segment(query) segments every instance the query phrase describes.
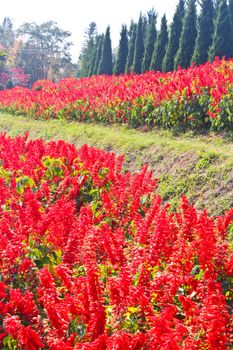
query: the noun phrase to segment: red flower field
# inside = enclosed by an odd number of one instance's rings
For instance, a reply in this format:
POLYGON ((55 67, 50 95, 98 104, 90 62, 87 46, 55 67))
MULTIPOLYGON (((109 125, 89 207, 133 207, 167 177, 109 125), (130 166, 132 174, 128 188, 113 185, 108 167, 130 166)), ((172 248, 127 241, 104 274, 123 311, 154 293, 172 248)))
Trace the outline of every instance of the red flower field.
MULTIPOLYGON (((0 292, 0 307, 1 311, 0 340, 2 349, 38 350, 42 349, 63 350, 80 349, 111 349, 192 350, 196 349, 227 350, 232 348, 233 262, 233 253, 227 242, 228 231, 232 225, 233 210, 221 217, 209 217, 205 211, 199 213, 183 197, 179 210, 172 214, 155 193, 156 181, 145 165, 139 173, 133 174, 122 170, 122 157, 86 146, 79 149, 62 141, 46 143, 41 140, 29 141, 26 136, 14 138, 0 135, 0 292)), ((68 80, 55 86, 34 90, 28 95, 22 90, 7 91, 3 94, 21 97, 21 108, 31 108, 31 98, 42 98, 47 92, 49 104, 54 91, 72 94, 68 87, 72 81, 68 80)), ((108 78, 102 77, 98 82, 106 82, 108 78)), ((61 104, 65 101, 65 97, 57 102, 61 104)), ((152 75, 148 73, 143 79, 152 75)))
POLYGON ((56 84, 48 81, 39 81, 35 83, 31 90, 20 87, 0 92, 0 109, 39 118, 57 118, 81 121, 109 123, 125 123, 132 127, 138 127, 146 124, 150 126, 157 126, 165 128, 198 129, 233 130, 233 60, 216 60, 212 63, 207 63, 198 67, 193 66, 188 69, 180 69, 174 72, 164 73, 151 71, 140 75, 104 76, 96 76, 81 79, 69 78, 60 81, 56 84))

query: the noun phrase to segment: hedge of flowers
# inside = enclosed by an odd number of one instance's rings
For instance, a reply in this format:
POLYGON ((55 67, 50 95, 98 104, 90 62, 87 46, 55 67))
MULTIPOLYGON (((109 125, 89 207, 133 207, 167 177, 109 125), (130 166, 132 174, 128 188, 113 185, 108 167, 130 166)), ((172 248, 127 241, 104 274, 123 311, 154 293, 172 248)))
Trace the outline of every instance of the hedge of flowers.
POLYGON ((12 138, 0 134, 0 333, 0 349, 35 350, 39 349, 66 350, 76 349, 189 350, 199 349, 218 350, 232 349, 233 307, 233 253, 227 242, 227 236, 232 224, 233 210, 220 217, 209 217, 206 211, 199 212, 183 197, 177 213, 170 213, 168 205, 164 206, 155 192, 156 181, 146 167, 134 175, 121 169, 123 158, 85 145, 79 149, 62 141, 46 143, 41 140, 28 141, 27 136, 12 138))
POLYGON ((188 69, 181 69, 171 73, 150 72, 140 75, 104 76, 96 76, 81 79, 69 78, 62 80, 56 84, 49 81, 39 81, 35 83, 31 90, 24 88, 15 88, 11 90, 0 92, 0 109, 16 113, 20 113, 39 118, 57 118, 106 123, 125 123, 131 127, 139 127, 143 125, 179 128, 227 130, 233 130, 233 60, 216 60, 212 63, 207 63, 198 67, 193 66, 188 69))

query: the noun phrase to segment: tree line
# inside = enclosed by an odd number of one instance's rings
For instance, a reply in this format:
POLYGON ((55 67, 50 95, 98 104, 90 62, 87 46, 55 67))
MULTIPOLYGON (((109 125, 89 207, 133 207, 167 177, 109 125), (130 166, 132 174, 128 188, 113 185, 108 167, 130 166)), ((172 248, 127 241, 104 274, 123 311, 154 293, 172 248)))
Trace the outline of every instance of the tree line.
POLYGON ((158 14, 153 8, 145 15, 140 14, 138 22, 132 21, 128 29, 126 25, 122 25, 119 43, 117 50, 112 50, 110 31, 110 26, 107 27, 105 34, 98 34, 97 30, 97 26, 95 22, 91 22, 85 33, 85 40, 79 57, 77 75, 80 76, 87 76, 105 74, 109 75, 113 74, 117 75, 125 73, 141 73, 152 70, 167 72, 177 69, 178 67, 187 68, 193 63, 198 65, 213 60, 216 56, 229 58, 233 57, 233 0, 179 0, 171 24, 168 26, 166 15, 161 18, 160 28, 157 29, 158 14))
POLYGON ((131 21, 129 26, 122 24, 119 43, 117 49, 112 49, 110 26, 106 27, 106 33, 98 33, 96 22, 91 22, 85 32, 85 36, 78 62, 73 63, 71 57, 70 50, 72 43, 70 39, 71 33, 58 27, 57 22, 49 21, 41 24, 31 23, 25 23, 14 31, 13 24, 9 18, 5 18, 0 28, 0 89, 23 83, 31 86, 36 80, 49 79, 56 81, 67 76, 86 77, 94 75, 106 74, 141 73, 152 70, 167 72, 179 68, 187 68, 193 63, 198 65, 213 60, 215 56, 228 58, 233 57, 233 0, 178 0, 172 21, 169 26, 165 14, 158 24, 158 13, 152 8, 146 15, 140 14, 138 21, 131 21))

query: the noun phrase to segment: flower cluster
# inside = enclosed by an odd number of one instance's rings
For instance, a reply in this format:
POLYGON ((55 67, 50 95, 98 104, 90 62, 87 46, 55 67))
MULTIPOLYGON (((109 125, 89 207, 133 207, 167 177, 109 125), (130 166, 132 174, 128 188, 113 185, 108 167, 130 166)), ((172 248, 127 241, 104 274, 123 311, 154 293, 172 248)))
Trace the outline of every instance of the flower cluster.
POLYGON ((16 113, 21 113, 38 118, 56 118, 71 119, 79 121, 90 121, 108 123, 125 123, 132 127, 138 127, 146 124, 150 126, 199 129, 231 129, 233 125, 233 95, 233 60, 216 60, 212 63, 207 63, 198 67, 194 66, 187 69, 180 69, 174 72, 164 73, 151 71, 140 75, 104 76, 96 76, 81 79, 69 78, 64 79, 56 84, 49 81, 39 81, 35 83, 31 90, 17 87, 11 90, 0 92, 0 109, 16 113))
POLYGON ((226 350, 232 347, 233 254, 227 242, 228 227, 232 224, 233 210, 220 217, 210 218, 205 211, 199 213, 182 197, 180 209, 172 214, 155 193, 156 181, 146 167, 134 175, 121 169, 123 158, 85 145, 79 149, 62 141, 46 143, 41 140, 28 141, 27 136, 11 138, 5 135, 0 135, 0 331, 0 348, 30 350, 49 349, 53 350, 92 349, 131 349, 192 350, 197 349, 226 350))

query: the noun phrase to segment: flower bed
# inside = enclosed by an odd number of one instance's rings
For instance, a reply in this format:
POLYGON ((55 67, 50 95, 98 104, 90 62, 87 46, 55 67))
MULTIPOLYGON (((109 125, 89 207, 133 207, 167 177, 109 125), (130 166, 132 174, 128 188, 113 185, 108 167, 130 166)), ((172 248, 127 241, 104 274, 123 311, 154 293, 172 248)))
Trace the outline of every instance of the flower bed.
POLYGON ((197 212, 183 197, 179 211, 170 214, 168 206, 163 206, 160 199, 154 192, 156 181, 145 165, 137 174, 122 171, 122 157, 86 146, 79 149, 62 141, 46 143, 41 140, 27 141, 27 136, 14 138, 0 135, 0 272, 0 297, 1 319, 0 334, 1 348, 26 350, 47 349, 57 350, 64 349, 159 349, 163 350, 180 349, 199 349, 226 350, 232 348, 233 254, 226 239, 233 215, 232 209, 222 217, 210 218, 205 211, 197 212))
POLYGON ((37 81, 31 90, 24 88, 17 88, 0 92, 0 109, 16 113, 20 113, 39 118, 53 118, 70 119, 80 121, 99 122, 111 124, 116 123, 124 123, 132 127, 139 127, 145 125, 167 128, 175 128, 200 130, 204 129, 223 130, 233 130, 233 60, 216 60, 212 63, 209 62, 199 67, 192 66, 188 69, 181 69, 171 73, 150 72, 140 75, 104 76, 96 76, 81 79, 69 78, 62 80, 56 84, 49 81, 37 81))

